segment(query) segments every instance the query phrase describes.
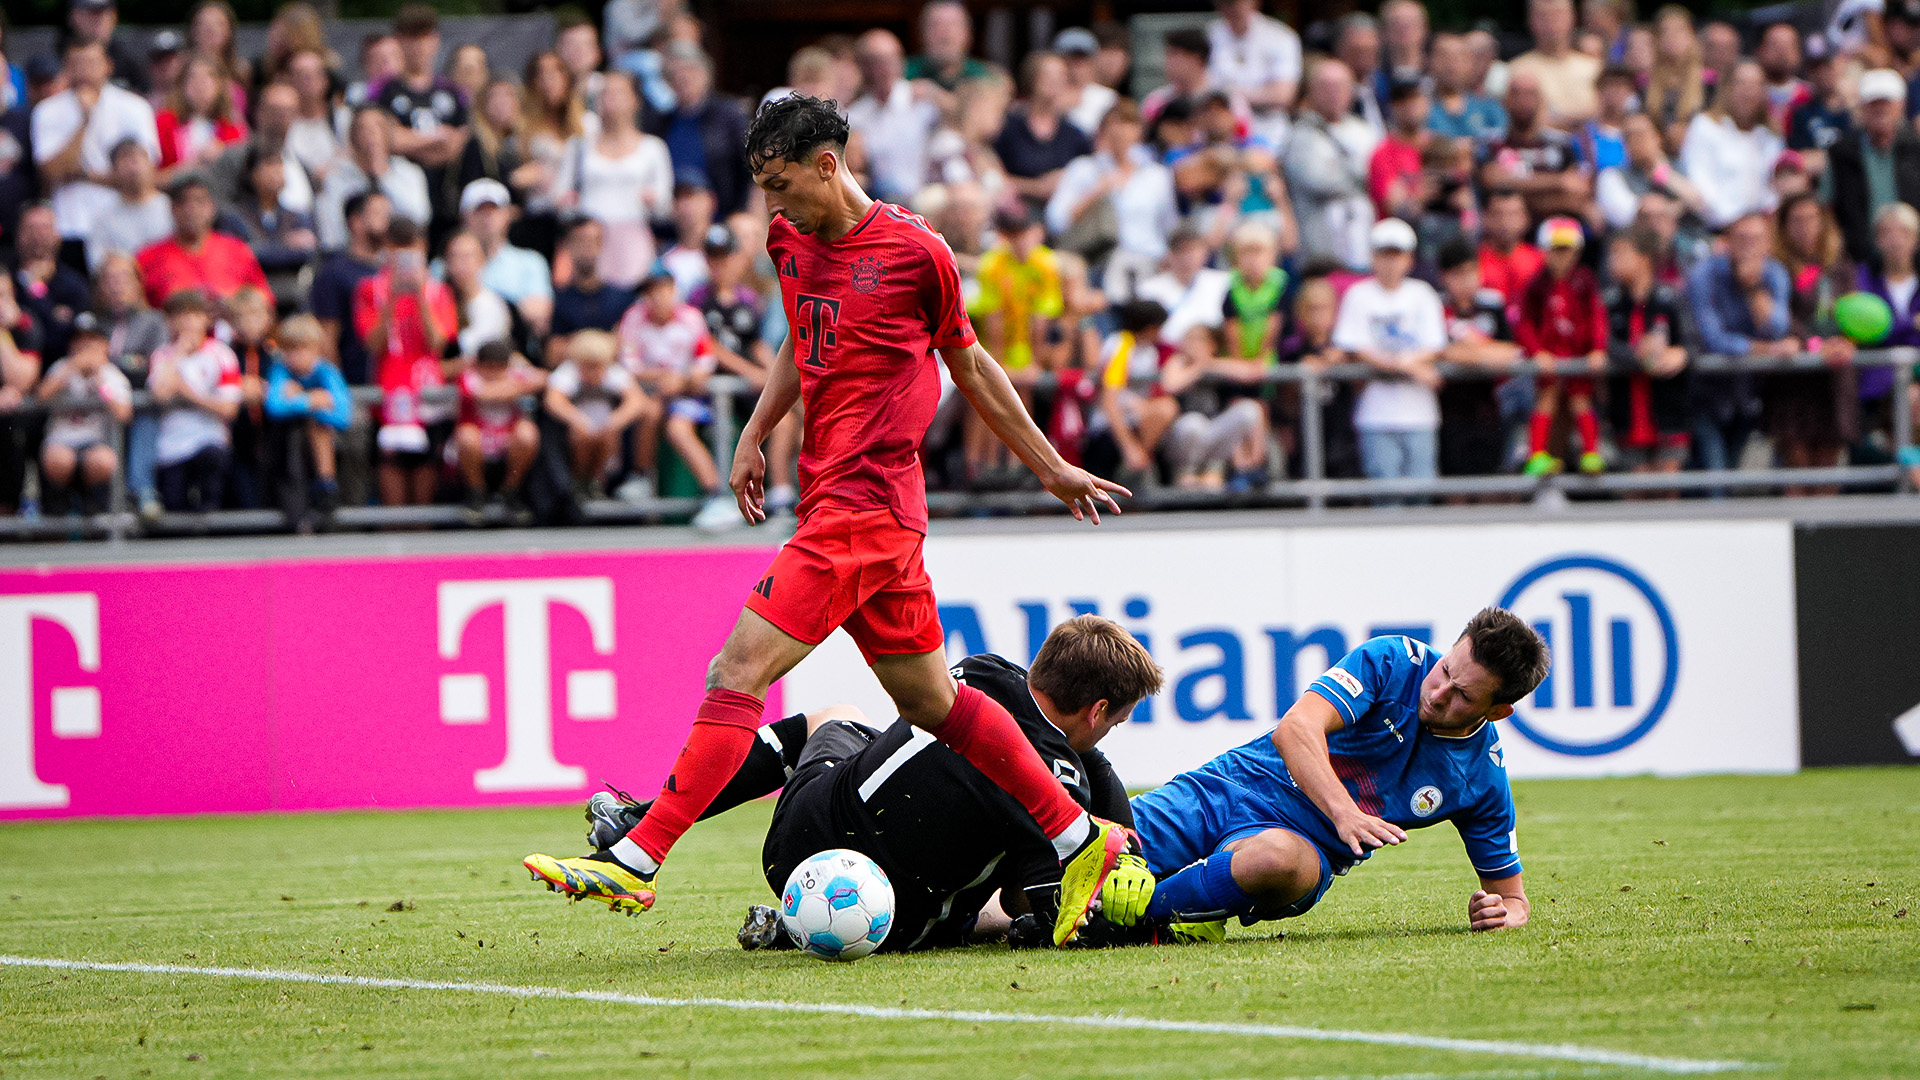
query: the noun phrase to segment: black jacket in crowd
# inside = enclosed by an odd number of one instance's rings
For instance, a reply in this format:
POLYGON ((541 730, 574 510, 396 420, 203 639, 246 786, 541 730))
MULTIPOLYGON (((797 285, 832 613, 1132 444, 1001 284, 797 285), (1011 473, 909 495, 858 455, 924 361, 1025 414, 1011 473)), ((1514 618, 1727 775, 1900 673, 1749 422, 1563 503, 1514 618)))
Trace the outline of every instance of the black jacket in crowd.
MULTIPOLYGON (((1828 152, 1833 194, 1832 209, 1843 237, 1848 257, 1857 264, 1869 262, 1874 255, 1870 201, 1862 147, 1866 134, 1857 129, 1835 142, 1828 152)), ((1896 134, 1892 149, 1898 199, 1910 205, 1920 205, 1920 135, 1904 123, 1896 134)))

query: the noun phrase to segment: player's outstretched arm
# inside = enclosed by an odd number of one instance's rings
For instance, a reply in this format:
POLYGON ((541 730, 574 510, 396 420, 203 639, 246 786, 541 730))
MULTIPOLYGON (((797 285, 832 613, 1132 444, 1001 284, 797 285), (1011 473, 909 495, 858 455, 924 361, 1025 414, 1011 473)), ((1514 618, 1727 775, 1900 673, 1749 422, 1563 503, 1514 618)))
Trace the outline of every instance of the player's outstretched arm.
POLYGON ((1309 690, 1289 709, 1271 737, 1296 784, 1333 823, 1340 838, 1357 856, 1374 849, 1404 842, 1407 836, 1400 827, 1361 810, 1332 769, 1326 735, 1343 727, 1344 721, 1332 702, 1309 690))
POLYGON ((1034 423, 1004 370, 978 342, 962 348, 940 350, 956 385, 992 431, 1039 478, 1048 491, 1070 508, 1076 519, 1099 523, 1099 506, 1104 503, 1115 515, 1121 512, 1114 495, 1131 496, 1129 489, 1068 464, 1034 423))
POLYGON ((1525 894, 1522 875, 1515 874, 1508 877, 1496 879, 1481 878, 1481 889, 1473 893, 1469 901, 1470 928, 1474 931, 1483 931, 1524 926, 1529 921, 1530 903, 1525 894))
POLYGON ((733 459, 729 481, 744 519, 754 524, 767 520, 764 502, 766 462, 761 446, 778 424, 791 410, 800 394, 800 374, 794 364, 793 338, 790 334, 780 347, 754 410, 742 431, 733 459))

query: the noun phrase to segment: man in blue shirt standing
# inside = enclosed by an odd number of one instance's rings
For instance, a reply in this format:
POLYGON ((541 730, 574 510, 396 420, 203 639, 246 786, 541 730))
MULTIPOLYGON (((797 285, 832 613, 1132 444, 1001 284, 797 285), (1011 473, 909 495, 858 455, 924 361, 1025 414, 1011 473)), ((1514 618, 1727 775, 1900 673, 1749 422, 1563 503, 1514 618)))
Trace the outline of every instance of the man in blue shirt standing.
MULTIPOLYGON (((1549 663, 1547 644, 1510 611, 1489 607, 1476 615, 1447 653, 1405 636, 1378 637, 1361 644, 1310 685, 1273 731, 1130 801, 1146 860, 1158 882, 1144 911, 1148 920, 1201 925, 1199 936, 1218 937, 1229 915, 1245 923, 1297 916, 1312 908, 1333 882, 1379 848, 1404 842, 1408 830, 1452 821, 1481 883, 1467 904, 1474 931, 1525 925, 1529 912, 1516 845, 1515 814, 1498 734, 1492 722, 1503 718, 1544 679, 1549 663)), ((1121 896, 1107 895, 1108 909, 1134 907, 1121 896)))

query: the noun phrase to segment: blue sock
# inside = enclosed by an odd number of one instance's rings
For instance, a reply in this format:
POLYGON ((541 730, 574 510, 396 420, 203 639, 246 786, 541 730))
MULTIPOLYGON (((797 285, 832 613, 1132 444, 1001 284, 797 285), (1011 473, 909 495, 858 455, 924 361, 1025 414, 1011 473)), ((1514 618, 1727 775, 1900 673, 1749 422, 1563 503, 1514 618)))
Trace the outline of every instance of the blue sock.
POLYGON ((1222 851, 1186 867, 1157 884, 1147 912, 1149 918, 1172 918, 1182 921, 1211 921, 1234 915, 1248 915, 1254 912, 1257 902, 1235 882, 1231 872, 1232 852, 1222 851))

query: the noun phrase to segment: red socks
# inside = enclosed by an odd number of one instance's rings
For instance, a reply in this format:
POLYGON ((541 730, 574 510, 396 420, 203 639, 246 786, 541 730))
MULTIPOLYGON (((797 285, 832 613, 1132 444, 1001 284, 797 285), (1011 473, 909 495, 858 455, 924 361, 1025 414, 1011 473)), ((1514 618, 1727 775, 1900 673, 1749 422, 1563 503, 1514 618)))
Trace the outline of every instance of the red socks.
POLYGON ((961 683, 952 711, 932 733, 1022 804, 1050 839, 1069 831, 1084 819, 1085 811, 1067 795, 1006 709, 977 689, 961 683))
POLYGON ((1583 412, 1577 413, 1575 417, 1577 429, 1582 442, 1583 453, 1591 453, 1597 451, 1599 446, 1599 436, 1596 416, 1590 408, 1583 412))
POLYGON ((749 694, 723 689, 708 691, 698 711, 694 725, 660 793, 640 823, 627 835, 656 862, 662 861, 673 846, 734 776, 748 755, 762 721, 765 701, 749 694))
POLYGON ((1551 434, 1555 416, 1551 413, 1535 412, 1531 419, 1529 449, 1530 454, 1545 451, 1551 434))
MULTIPOLYGON (((1574 414, 1575 425, 1582 444, 1582 452, 1595 452, 1600 445, 1596 414, 1590 408, 1574 414)), ((1554 422, 1554 414, 1537 412, 1531 417, 1529 453, 1537 453, 1547 449, 1554 422)))

